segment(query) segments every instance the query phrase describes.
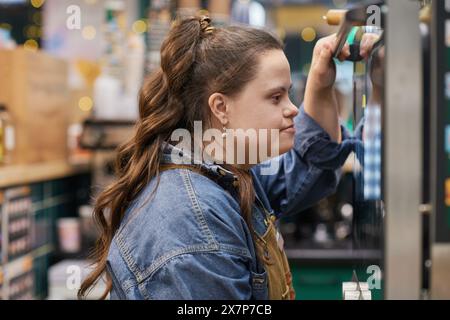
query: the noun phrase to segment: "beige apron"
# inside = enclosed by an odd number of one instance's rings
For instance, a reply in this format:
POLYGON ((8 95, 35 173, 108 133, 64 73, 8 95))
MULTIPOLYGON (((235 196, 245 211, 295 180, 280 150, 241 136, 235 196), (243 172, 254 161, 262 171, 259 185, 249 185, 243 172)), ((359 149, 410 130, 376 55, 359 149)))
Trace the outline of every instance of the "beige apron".
POLYGON ((265 219, 268 229, 262 237, 254 233, 254 240, 258 257, 266 272, 268 278, 269 300, 295 300, 295 292, 292 283, 292 277, 288 261, 284 250, 282 237, 277 230, 274 224, 275 216, 265 219))

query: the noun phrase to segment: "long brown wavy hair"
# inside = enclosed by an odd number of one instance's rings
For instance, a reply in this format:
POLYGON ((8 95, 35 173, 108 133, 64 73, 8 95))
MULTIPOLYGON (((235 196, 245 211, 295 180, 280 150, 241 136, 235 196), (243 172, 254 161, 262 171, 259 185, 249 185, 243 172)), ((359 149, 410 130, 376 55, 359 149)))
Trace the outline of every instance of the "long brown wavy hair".
MULTIPOLYGON (((133 137, 119 148, 116 160, 116 171, 117 179, 100 194, 96 200, 93 216, 100 228, 101 234, 92 253, 95 268, 82 284, 77 294, 80 299, 86 297, 102 276, 106 276, 107 287, 101 299, 105 299, 112 288, 112 281, 106 269, 107 256, 111 242, 129 205, 153 178, 159 178, 162 146, 164 142, 170 143, 171 133, 178 128, 184 128, 193 133, 194 121, 203 121, 204 127, 211 126, 211 114, 208 104, 208 98, 212 93, 217 92, 231 96, 238 94, 256 75, 260 55, 266 51, 283 49, 281 42, 269 33, 262 30, 240 26, 217 28, 211 28, 209 18, 201 17, 191 17, 177 20, 173 25, 161 48, 161 67, 146 79, 140 92, 139 101, 139 117, 133 137)), ((246 222, 250 225, 251 208, 254 201, 253 179, 248 171, 229 165, 227 166, 238 178, 238 193, 241 212, 246 222)))

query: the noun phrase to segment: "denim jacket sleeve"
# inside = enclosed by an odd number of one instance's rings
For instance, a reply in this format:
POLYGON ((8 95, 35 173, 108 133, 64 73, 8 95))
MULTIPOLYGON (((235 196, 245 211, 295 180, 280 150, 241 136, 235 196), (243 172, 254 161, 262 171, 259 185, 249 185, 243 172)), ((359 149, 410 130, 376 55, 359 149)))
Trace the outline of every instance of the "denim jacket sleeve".
POLYGON ((143 290, 148 293, 148 299, 157 300, 201 300, 205 299, 212 300, 249 300, 252 295, 252 290, 248 262, 244 257, 223 252, 217 251, 216 252, 190 253, 179 255, 171 259, 150 278, 144 284, 145 288, 143 290))
POLYGON ((296 131, 294 147, 288 152, 276 158, 272 159, 253 168, 255 175, 268 197, 269 201, 277 216, 287 215, 297 213, 334 192, 338 184, 340 173, 340 168, 346 160, 349 154, 354 148, 356 141, 342 125, 342 142, 338 143, 331 140, 329 135, 314 119, 309 116, 301 105, 299 115, 294 119, 296 131), (263 169, 274 165, 273 161, 277 161, 278 170, 272 174, 264 174, 263 169))

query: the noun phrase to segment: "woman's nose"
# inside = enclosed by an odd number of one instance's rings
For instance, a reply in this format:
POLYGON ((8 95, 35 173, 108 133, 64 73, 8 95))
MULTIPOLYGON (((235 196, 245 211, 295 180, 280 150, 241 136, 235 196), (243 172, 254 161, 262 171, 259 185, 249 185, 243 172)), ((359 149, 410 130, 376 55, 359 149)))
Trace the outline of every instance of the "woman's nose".
POLYGON ((288 118, 292 118, 298 115, 298 108, 291 102, 289 102, 289 103, 283 111, 283 116, 288 118))

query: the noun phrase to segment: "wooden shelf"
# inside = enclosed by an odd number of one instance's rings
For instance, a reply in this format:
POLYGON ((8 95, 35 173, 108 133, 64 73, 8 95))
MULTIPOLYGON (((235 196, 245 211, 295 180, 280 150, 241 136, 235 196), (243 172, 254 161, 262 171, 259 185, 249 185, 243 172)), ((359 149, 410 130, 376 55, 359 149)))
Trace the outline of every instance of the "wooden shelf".
POLYGON ((90 171, 90 162, 73 165, 63 161, 54 161, 52 162, 48 162, 35 164, 0 166, 0 188, 15 186, 32 183, 50 180, 61 178, 75 174, 90 171))
POLYGON ((15 259, 10 262, 7 263, 4 267, 4 272, 8 279, 11 279, 29 271, 31 271, 33 266, 33 253, 29 253, 25 255, 15 259))

